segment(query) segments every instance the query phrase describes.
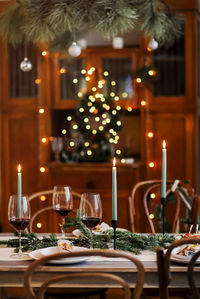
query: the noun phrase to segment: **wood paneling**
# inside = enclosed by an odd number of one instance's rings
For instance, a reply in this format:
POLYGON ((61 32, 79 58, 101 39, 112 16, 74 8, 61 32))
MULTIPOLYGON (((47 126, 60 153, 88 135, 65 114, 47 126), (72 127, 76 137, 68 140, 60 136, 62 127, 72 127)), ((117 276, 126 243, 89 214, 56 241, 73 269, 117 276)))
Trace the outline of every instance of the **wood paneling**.
POLYGON ((155 129, 155 136, 152 142, 152 146, 154 149, 154 159, 156 162, 155 166, 157 170, 156 173, 158 178, 162 177, 161 176, 162 162, 161 157, 162 159, 162 141, 166 139, 167 147, 167 175, 168 179, 184 179, 186 174, 185 164, 183 162, 186 156, 186 136, 185 132, 186 128, 186 119, 184 115, 180 115, 160 114, 152 114, 152 124, 155 129))
MULTIPOLYGON (((51 181, 50 182, 50 188, 56 185, 62 184, 66 185, 70 185, 73 191, 81 193, 86 192, 96 192, 100 193, 102 201, 103 207, 103 221, 109 224, 111 220, 112 216, 112 165, 108 163, 83 163, 75 164, 53 163, 49 165, 51 181)), ((140 172, 141 164, 136 164, 130 165, 118 165, 117 168, 118 196, 118 211, 119 227, 129 228, 130 226, 128 215, 128 197, 130 194, 134 184, 140 180, 140 172)))
POLYGON ((9 196, 12 194, 16 194, 17 190, 17 165, 20 163, 22 166, 22 170, 23 176, 22 180, 23 184, 23 194, 28 194, 37 191, 38 177, 37 179, 38 167, 37 169, 38 161, 38 152, 37 141, 38 137, 37 122, 37 116, 35 113, 27 114, 22 113, 20 114, 16 114, 10 115, 6 114, 3 118, 3 148, 4 158, 2 168, 2 209, 4 212, 2 215, 2 221, 3 227, 6 231, 10 230, 7 219, 7 211, 9 196))
POLYGON ((200 1, 198 0, 189 0, 191 1, 185 0, 167 0, 168 3, 174 8, 180 10, 199 10, 200 12, 200 1))

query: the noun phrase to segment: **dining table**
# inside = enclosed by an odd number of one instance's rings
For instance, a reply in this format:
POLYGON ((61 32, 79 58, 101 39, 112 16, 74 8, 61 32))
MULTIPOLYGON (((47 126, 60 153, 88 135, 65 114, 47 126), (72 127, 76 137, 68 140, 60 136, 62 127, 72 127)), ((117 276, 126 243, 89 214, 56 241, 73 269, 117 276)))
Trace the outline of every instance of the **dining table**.
MULTIPOLYGON (((58 275, 63 273, 98 272, 103 272, 116 274, 125 279, 129 283, 132 288, 134 288, 137 275, 137 269, 131 262, 120 258, 111 258, 94 256, 82 262, 71 264, 47 264, 39 268, 32 276, 32 283, 33 287, 39 286, 43 280, 50 278, 54 275, 58 275)), ((23 282, 24 272, 33 261, 34 260, 14 260, 9 258, 14 249, 5 247, 5 245, 0 247, 0 287, 23 287, 23 282)), ((145 271, 145 277, 144 288, 151 289, 158 289, 159 285, 158 280, 158 275, 156 257, 156 253, 152 251, 143 251, 135 257, 142 261, 145 271)), ((169 287, 171 288, 182 289, 189 288, 187 280, 187 264, 184 264, 172 261, 170 269, 172 274, 172 278, 169 287)), ((86 279, 78 282, 71 282, 67 287, 76 288, 83 288, 100 287, 96 283, 95 279, 89 279, 91 280, 86 279)), ((195 273, 197 286, 200 287, 200 267, 197 263, 195 267, 195 273)), ((114 283, 103 281, 101 282, 104 287, 114 288, 118 287, 114 283)), ((5 240, 9 238, 13 238, 13 234, 0 233, 0 240, 5 240)), ((57 287, 64 287, 65 283, 60 281, 57 287)))

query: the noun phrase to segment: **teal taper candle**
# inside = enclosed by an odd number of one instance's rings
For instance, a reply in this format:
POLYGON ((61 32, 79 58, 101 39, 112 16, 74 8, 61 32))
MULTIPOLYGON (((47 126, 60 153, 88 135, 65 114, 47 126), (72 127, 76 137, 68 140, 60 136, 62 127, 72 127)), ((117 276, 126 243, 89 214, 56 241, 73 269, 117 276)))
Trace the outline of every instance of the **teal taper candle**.
POLYGON ((112 176, 112 220, 117 220, 117 175, 116 162, 116 158, 113 159, 112 176))
POLYGON ((22 217, 21 212, 21 207, 22 191, 22 179, 21 166, 19 163, 18 168, 18 173, 17 188, 17 199, 18 197, 17 206, 17 214, 18 218, 21 218, 22 217))
POLYGON ((163 140, 162 157, 162 176, 161 193, 161 198, 166 198, 166 186, 167 170, 167 153, 166 144, 165 140, 163 140))

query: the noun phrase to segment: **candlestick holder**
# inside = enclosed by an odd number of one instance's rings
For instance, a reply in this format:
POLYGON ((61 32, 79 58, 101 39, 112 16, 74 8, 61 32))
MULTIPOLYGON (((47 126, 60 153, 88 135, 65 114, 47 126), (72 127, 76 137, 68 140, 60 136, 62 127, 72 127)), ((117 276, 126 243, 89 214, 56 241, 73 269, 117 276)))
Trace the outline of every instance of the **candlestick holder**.
POLYGON ((163 236, 165 233, 165 211, 166 201, 166 197, 161 197, 162 212, 162 230, 163 236))
POLYGON ((117 220, 113 220, 112 218, 111 223, 111 225, 113 229, 113 248, 116 249, 116 229, 118 226, 118 221, 117 220))

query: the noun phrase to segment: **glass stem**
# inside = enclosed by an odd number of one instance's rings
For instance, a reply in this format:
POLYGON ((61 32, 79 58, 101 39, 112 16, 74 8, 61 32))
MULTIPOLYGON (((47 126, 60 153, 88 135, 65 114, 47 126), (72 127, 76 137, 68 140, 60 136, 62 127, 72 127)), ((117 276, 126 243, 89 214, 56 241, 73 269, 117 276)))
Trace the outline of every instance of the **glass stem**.
POLYGON ((93 249, 94 244, 93 240, 94 242, 93 238, 93 234, 91 229, 90 232, 90 249, 93 249))
POLYGON ((21 242, 21 231, 18 231, 19 241, 19 247, 18 256, 22 256, 21 242))
POLYGON ((63 228, 63 226, 65 223, 65 219, 63 216, 62 220, 61 229, 62 236, 60 237, 63 239, 65 239, 65 232, 63 228))

